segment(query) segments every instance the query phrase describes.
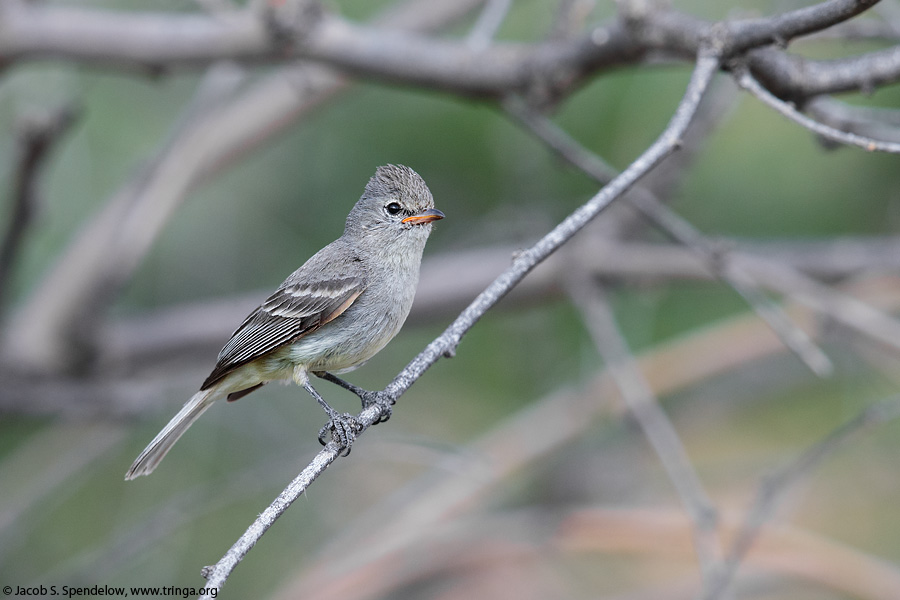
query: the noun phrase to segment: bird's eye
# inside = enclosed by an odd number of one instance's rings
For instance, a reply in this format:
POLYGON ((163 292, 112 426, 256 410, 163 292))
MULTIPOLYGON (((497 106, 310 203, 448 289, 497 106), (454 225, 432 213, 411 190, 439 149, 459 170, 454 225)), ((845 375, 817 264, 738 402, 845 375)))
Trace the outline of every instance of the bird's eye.
POLYGON ((396 215, 402 211, 402 208, 400 204, 396 202, 391 202, 385 206, 385 210, 391 215, 396 215))

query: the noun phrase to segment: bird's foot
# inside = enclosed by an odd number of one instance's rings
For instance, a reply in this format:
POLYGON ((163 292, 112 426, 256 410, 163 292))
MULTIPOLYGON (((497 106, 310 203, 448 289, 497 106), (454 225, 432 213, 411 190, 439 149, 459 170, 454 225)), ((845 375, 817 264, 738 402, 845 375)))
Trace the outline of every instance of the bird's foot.
POLYGON ((364 409, 374 405, 379 407, 381 412, 379 418, 373 424, 383 423, 389 420, 392 415, 392 407, 396 400, 382 391, 365 391, 360 397, 364 409))
POLYGON ((317 376, 336 384, 353 393, 359 397, 361 401, 363 410, 377 403, 381 408, 381 416, 373 424, 386 422, 390 417, 392 413, 392 407, 396 400, 382 391, 369 391, 346 381, 328 372, 315 372, 317 376))
POLYGON ((341 447, 341 456, 345 456, 349 455, 352 445, 355 440, 357 435, 362 429, 361 425, 355 417, 348 413, 340 414, 336 412, 330 415, 330 420, 319 430, 318 439, 322 445, 326 445, 326 437, 330 432, 332 440, 338 443, 341 447))

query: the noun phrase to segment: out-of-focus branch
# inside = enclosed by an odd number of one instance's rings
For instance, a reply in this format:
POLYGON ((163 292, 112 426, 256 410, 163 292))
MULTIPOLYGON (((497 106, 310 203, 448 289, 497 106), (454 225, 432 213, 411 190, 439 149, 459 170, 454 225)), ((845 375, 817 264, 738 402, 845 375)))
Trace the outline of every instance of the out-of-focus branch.
MULTIPOLYGON (((184 196, 197 184, 273 136, 343 87, 343 79, 328 69, 313 65, 298 65, 278 70, 225 102, 220 94, 211 98, 202 89, 150 164, 121 188, 81 230, 11 323, 4 339, 5 358, 26 371, 58 372, 76 368, 84 361, 93 359, 98 349, 94 337, 100 329, 100 318, 184 196)), ((377 21, 398 28, 431 29, 460 17, 483 0, 467 0, 450 4, 428 0, 413 0, 385 12, 377 21)), ((227 72, 217 79, 230 79, 227 72)))
POLYGON ((630 413, 634 417, 664 468, 680 499, 691 521, 695 550, 703 577, 705 590, 718 581, 724 549, 717 533, 717 510, 706 492, 674 427, 662 409, 650 386, 634 359, 618 326, 603 288, 582 272, 576 271, 569 281, 569 293, 582 314, 588 330, 611 377, 615 382, 630 413))
POLYGON ((512 0, 487 0, 484 8, 468 36, 467 42, 473 50, 482 50, 489 46, 499 28, 502 24, 512 5, 512 0))
POLYGON ((0 246, 0 308, 2 308, 11 275, 18 252, 24 239, 40 200, 39 183, 38 179, 41 169, 54 145, 70 128, 76 119, 78 111, 73 105, 66 105, 45 114, 33 114, 22 117, 17 125, 16 138, 16 156, 12 166, 13 172, 10 199, 11 209, 8 214, 7 225, 0 246))
POLYGON ((900 322, 885 312, 850 295, 770 261, 764 261, 752 256, 739 253, 732 253, 730 268, 737 268, 745 272, 756 284, 792 298, 843 325, 864 335, 868 338, 895 350, 900 350, 900 322))
POLYGON ((844 103, 827 96, 821 96, 812 99, 803 106, 804 110, 817 120, 838 130, 855 134, 865 138, 876 139, 894 143, 900 143, 900 110, 895 109, 855 106, 844 103))
MULTIPOLYGON (((292 582, 285 584, 278 598, 300 598, 318 594, 325 598, 340 598, 342 592, 360 587, 419 539, 438 528, 448 519, 458 517, 484 505, 482 500, 515 474, 592 429, 597 421, 612 414, 622 415, 624 408, 619 392, 607 371, 602 372, 576 387, 567 387, 536 401, 508 417, 467 446, 447 457, 383 502, 374 506, 347 526, 321 550, 319 560, 305 567, 292 582)), ((663 398, 764 357, 783 352, 784 347, 772 333, 751 313, 657 346, 637 356, 638 366, 645 375, 654 395, 663 398)), ((655 532, 646 539, 657 550, 661 548, 653 522, 642 517, 637 521, 655 532)), ((689 524, 679 511, 678 520, 685 544, 685 553, 689 552, 689 524)), ((614 539, 610 535, 590 535, 584 541, 593 545, 614 539)), ((893 303, 900 306, 900 295, 894 278, 893 303)), ((792 318, 805 322, 802 312, 791 309, 792 318)), ((622 542, 615 538, 616 551, 620 552, 622 542)), ((878 303, 874 295, 867 298, 870 302, 878 303)))
POLYGON ((191 104, 149 164, 117 191, 98 214, 88 222, 10 324, 5 343, 8 359, 31 371, 57 371, 74 370, 93 358, 91 350, 105 310, 131 276, 191 186, 196 172, 204 170, 209 153, 205 150, 216 143, 217 132, 206 126, 223 102, 222 94, 207 94, 208 86, 220 91, 223 86, 231 87, 234 78, 229 69, 223 71, 214 67, 197 95, 199 99, 191 104))
POLYGON ((779 502, 793 485, 810 474, 824 459, 853 435, 862 430, 900 417, 900 398, 895 397, 870 405, 854 418, 837 428, 820 441, 807 449, 792 462, 778 470, 762 481, 758 488, 756 498, 735 536, 725 562, 725 568, 718 572, 711 585, 702 596, 702 600, 714 600, 722 596, 730 586, 740 565, 761 534, 764 525, 770 520, 777 508, 779 502))
MULTIPOLYGON (((326 580, 314 590, 317 600, 372 600, 399 596, 421 581, 452 580, 440 597, 448 600, 493 597, 490 593, 473 593, 465 582, 483 570, 502 571, 503 564, 515 564, 515 584, 503 581, 501 598, 535 598, 560 597, 569 580, 541 585, 544 573, 527 567, 570 559, 599 562, 597 555, 626 556, 631 560, 664 561, 671 568, 666 574, 638 584, 637 589, 612 596, 621 599, 685 600, 696 596, 696 578, 684 578, 679 568, 690 554, 690 521, 676 508, 661 507, 585 506, 558 511, 534 508, 459 515, 450 522, 442 522, 419 531, 417 537, 395 554, 385 552, 358 566, 355 572, 326 580), (516 584, 527 592, 517 593, 516 584)), ((900 582, 898 569, 882 559, 803 528, 780 523, 768 525, 763 531, 762 542, 746 561, 756 577, 769 574, 808 582, 817 588, 827 588, 860 600, 894 600, 889 591, 900 582)), ((720 529, 723 535, 732 535, 739 525, 738 515, 724 514, 720 529)), ((300 585, 282 590, 275 598, 285 600, 300 597, 296 591, 310 589, 300 585)))
POLYGON ((749 68, 756 79, 777 97, 801 102, 805 99, 821 95, 853 91, 868 92, 883 84, 897 81, 900 76, 900 45, 851 57, 828 60, 810 60, 770 48, 762 48, 749 53, 749 68))
MULTIPOLYGON (((845 594, 850 597, 868 600, 894 600, 900 585, 900 573, 896 566, 881 559, 808 531, 782 524, 768 524, 761 533, 759 543, 746 559, 749 566, 803 579, 845 594)), ((689 544, 689 523, 678 512, 617 507, 612 509, 588 508, 573 513, 561 527, 560 544, 572 551, 591 551, 616 553, 631 552, 661 554, 671 560, 671 556, 686 555, 691 551, 689 544)), ((722 519, 723 534, 730 536, 741 526, 737 515, 725 513, 722 519)), ((654 594, 648 597, 668 597, 654 594)), ((678 598, 696 597, 690 594, 678 598)))
MULTIPOLYGON (((756 290, 757 286, 767 287, 791 296, 871 338, 896 349, 900 349, 900 324, 896 319, 839 292, 779 262, 725 249, 705 238, 688 223, 670 211, 645 190, 638 187, 631 196, 632 204, 674 238, 698 254, 710 270, 730 283, 773 328, 779 336, 814 372, 823 375, 831 371, 831 362, 802 330, 794 326, 779 308, 756 290)), ((507 103, 508 110, 559 155, 600 182, 607 180, 614 171, 543 116, 518 103, 507 103)))
MULTIPOLYGON (((273 42, 262 18, 249 9, 210 16, 119 13, 11 3, 5 4, 0 35, 0 55, 12 60, 35 56, 52 56, 87 61, 98 60, 133 61, 146 66, 174 65, 182 61, 203 64, 215 58, 258 58, 262 56, 304 56, 362 76, 450 90, 456 93, 505 96, 516 91, 538 102, 570 90, 584 77, 602 68, 642 59, 649 51, 693 55, 703 39, 711 39, 719 48, 740 49, 805 33, 843 19, 870 3, 831 0, 812 7, 750 22, 736 21, 717 27, 671 11, 625 12, 625 17, 576 38, 529 44, 493 44, 479 52, 462 42, 442 40, 396 29, 413 25, 410 19, 389 25, 357 25, 331 14, 310 13, 287 49, 273 42)), ((13 357, 28 369, 57 371, 75 368, 91 360, 92 338, 105 308, 137 266, 170 215, 199 180, 306 110, 337 89, 341 79, 319 68, 305 67, 293 73, 265 81, 239 98, 202 115, 178 132, 178 136, 139 177, 125 185, 97 218, 87 226, 11 324, 5 346, 17 348, 13 357), (90 265, 86 276, 75 277, 74 266, 90 265), (302 92, 296 92, 298 75, 302 92)), ((756 60, 750 56, 751 69, 757 70, 756 60)), ((777 51, 780 60, 788 60, 783 52, 777 51)))
POLYGON ((828 0, 807 6, 770 17, 727 21, 714 27, 711 35, 713 44, 721 43, 723 55, 730 56, 755 47, 774 44, 784 46, 795 38, 823 30, 848 20, 877 4, 880 0, 828 0))
MULTIPOLYGON (((183 393, 202 379, 235 324, 268 295, 267 289, 249 293, 173 306, 130 317, 120 317, 100 329, 98 341, 100 352, 92 376, 50 376, 16 372, 0 362, 0 378, 5 383, 0 399, 0 413, 9 413, 79 417, 91 415, 130 416, 144 414, 156 406, 169 388, 183 393)), ((824 280, 837 281, 863 273, 900 272, 900 240, 891 238, 739 243, 731 248, 732 255, 760 257, 769 263, 824 280)), ((411 326, 448 319, 459 312, 507 266, 517 247, 499 246, 426 257, 416 301, 408 322, 411 326)), ((662 285, 675 280, 706 281, 713 278, 706 264, 693 250, 675 245, 590 239, 585 241, 591 250, 580 254, 579 265, 595 278, 662 285)), ((507 309, 525 304, 530 305, 559 297, 564 286, 565 258, 553 256, 539 266, 500 303, 507 309)), ((753 273, 754 281, 790 297, 800 283, 795 275, 773 279, 763 267, 762 273, 753 273)), ((865 327, 881 330, 877 319, 865 327)), ((822 300, 816 310, 829 310, 822 300)), ((858 301, 868 304, 871 300, 861 296, 858 301)))
POLYGON ((876 151, 892 153, 900 153, 900 143, 881 140, 851 132, 846 132, 816 121, 802 113, 786 102, 776 97, 768 91, 745 69, 738 69, 735 74, 738 84, 772 109, 798 124, 829 140, 862 148, 868 151, 876 151))
MULTIPOLYGON (((129 66, 153 72, 174 67, 203 65, 220 60, 260 61, 308 58, 361 76, 435 88, 468 95, 502 97, 510 93, 544 96, 559 95, 598 70, 640 62, 653 53, 691 59, 708 40, 725 59, 759 46, 780 44, 842 22, 875 4, 877 0, 828 0, 809 7, 764 18, 713 23, 644 2, 621 4, 623 17, 575 38, 530 44, 494 43, 483 49, 474 49, 465 41, 448 41, 377 27, 354 24, 334 14, 312 11, 303 24, 290 24, 297 37, 284 43, 266 23, 266 16, 249 9, 214 15, 112 12, 14 3, 5 4, 0 35, 0 57, 8 62, 36 58, 51 58, 129 66)), ((781 97, 807 97, 829 92, 863 89, 900 78, 900 48, 834 61, 811 61, 771 48, 752 51, 750 65, 755 74, 781 97)))
MULTIPOLYGON (((783 341, 812 371, 821 376, 829 374, 833 368, 831 362, 821 349, 816 346, 804 332, 790 321, 778 305, 768 299, 740 269, 727 268, 727 251, 723 246, 707 239, 688 222, 677 215, 656 199, 651 191, 642 187, 636 187, 629 196, 630 203, 638 209, 640 213, 697 255, 711 272, 734 288, 783 341)), ((508 111, 558 155, 599 182, 604 183, 615 176, 615 171, 597 156, 583 147, 546 117, 517 102, 507 102, 506 106, 508 111)))

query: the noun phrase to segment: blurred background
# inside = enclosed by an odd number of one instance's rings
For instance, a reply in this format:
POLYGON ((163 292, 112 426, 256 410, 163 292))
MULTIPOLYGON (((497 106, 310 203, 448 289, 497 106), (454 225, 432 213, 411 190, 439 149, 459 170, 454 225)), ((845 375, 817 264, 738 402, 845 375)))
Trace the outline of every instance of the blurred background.
MULTIPOLYGON (((446 217, 430 237, 417 306, 400 335, 378 356, 346 379, 369 389, 381 389, 513 259, 599 190, 599 184, 561 160, 496 103, 408 86, 345 78, 322 94, 317 67, 291 78, 292 64, 224 64, 151 73, 57 60, 11 62, 0 81, 0 223, 13 223, 23 140, 34 123, 63 114, 65 123, 36 176, 38 200, 27 223, 16 221, 22 238, 2 291, 5 357, 0 405, 0 585, 201 586, 200 568, 214 563, 320 448, 315 436, 325 417, 304 391, 274 384, 238 402, 214 407, 185 436, 151 477, 125 483, 122 476, 136 455, 199 386, 234 326, 296 267, 341 233, 345 216, 378 164, 408 164, 424 177, 446 217), (89 287, 88 300, 104 306, 72 330, 98 346, 60 357, 38 343, 48 307, 81 303, 65 293, 80 272, 55 273, 56 264, 86 265, 120 257, 114 234, 146 237, 113 275, 89 287), (244 122, 209 127, 210 117, 265 92, 277 80, 314 99, 226 157, 215 153, 216 136, 244 122), (193 160, 201 174, 179 193, 178 167, 193 160)), ((706 276, 682 247, 627 211, 609 210, 475 325, 452 358, 439 361, 400 399, 389 422, 371 429, 292 506, 237 568, 221 593, 228 598, 691 598, 701 579, 686 511, 673 482, 607 376, 585 312, 572 299, 567 265, 592 260, 619 328, 682 443, 687 457, 717 514, 723 552, 762 488, 776 495, 759 540, 737 572, 738 598, 898 598, 900 587, 900 423, 880 412, 833 445, 816 445, 860 414, 897 394, 898 349, 778 293, 764 291, 813 336, 834 365, 830 376, 820 378, 785 348, 731 286, 706 276), (780 485, 767 478, 805 455, 812 459, 780 485), (667 272, 653 257, 684 259, 667 272), (639 267, 640 248, 660 249, 639 267)), ((900 252, 893 238, 900 229, 900 164, 895 156, 828 146, 743 92, 721 74, 685 152, 645 182, 670 207, 704 234, 785 264, 805 265, 830 288, 890 313, 900 301, 900 252)), ((692 65, 675 59, 602 72, 552 108, 552 122, 617 169, 623 169, 661 133, 684 92, 692 65)), ((494 39, 534 43, 544 39, 559 10, 556 1, 513 0, 494 39)), ((672 2, 677 10, 709 20, 738 15, 769 15, 803 3, 746 0, 741 2, 672 2)), ((884 40, 821 38, 794 43, 790 50, 816 59, 858 54, 886 46, 884 40)), ((94 9, 187 12, 209 10, 206 2, 100 2, 87 3, 94 9)), ((328 0, 325 6, 349 19, 368 22, 392 2, 328 0)), ((841 99, 866 106, 900 108, 900 88, 891 84, 841 99)), ((478 6, 442 29, 441 36, 464 38, 480 17, 478 6)), ((324 382, 318 388, 342 410, 357 411, 356 398, 324 382)), ((590 25, 615 16, 613 3, 595 2, 581 18, 590 25)), ((864 17, 889 22, 890 11, 864 17)), ((240 115, 267 112, 264 102, 240 115)))

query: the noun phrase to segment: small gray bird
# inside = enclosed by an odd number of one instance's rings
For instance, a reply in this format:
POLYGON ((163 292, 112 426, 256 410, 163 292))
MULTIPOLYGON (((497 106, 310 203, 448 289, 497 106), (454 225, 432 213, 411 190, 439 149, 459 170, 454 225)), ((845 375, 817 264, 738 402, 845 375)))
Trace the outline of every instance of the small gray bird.
POLYGON ((127 480, 151 473, 178 439, 213 402, 223 396, 235 401, 273 380, 291 379, 310 393, 329 415, 329 421, 319 434, 320 442, 327 431, 333 431, 348 452, 358 425, 351 415, 336 412, 309 383, 310 372, 359 394, 365 407, 378 397, 331 374, 352 370, 367 361, 385 346, 400 330, 411 308, 417 286, 423 250, 434 221, 445 215, 434 207, 433 196, 422 178, 408 166, 390 165, 379 167, 350 213, 342 236, 318 252, 287 278, 269 298, 243 321, 219 354, 217 363, 198 391, 140 454, 126 474, 127 480))

